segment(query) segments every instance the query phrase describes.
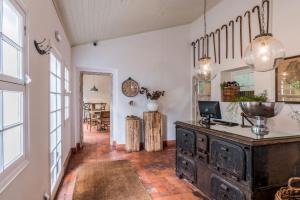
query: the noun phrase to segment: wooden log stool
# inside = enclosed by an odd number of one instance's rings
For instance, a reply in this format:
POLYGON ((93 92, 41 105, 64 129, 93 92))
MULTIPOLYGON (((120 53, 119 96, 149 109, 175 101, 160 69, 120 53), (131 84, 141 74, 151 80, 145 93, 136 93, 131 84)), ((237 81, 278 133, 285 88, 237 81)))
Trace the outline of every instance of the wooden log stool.
POLYGON ((158 151, 159 151, 163 150, 163 138, 162 121, 162 117, 161 113, 157 112, 144 112, 143 118, 144 118, 145 139, 145 149, 147 152, 158 151))
POLYGON ((140 151, 140 147, 141 129, 141 119, 135 116, 127 116, 126 119, 126 150, 127 152, 131 152, 140 151))

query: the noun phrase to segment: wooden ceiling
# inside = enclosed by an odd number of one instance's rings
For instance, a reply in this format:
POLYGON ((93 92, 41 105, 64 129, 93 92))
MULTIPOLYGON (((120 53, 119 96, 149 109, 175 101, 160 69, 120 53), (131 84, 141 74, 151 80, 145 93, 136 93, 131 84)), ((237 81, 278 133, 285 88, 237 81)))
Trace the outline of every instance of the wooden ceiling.
MULTIPOLYGON (((203 14, 203 10, 204 0, 53 0, 59 16, 62 21, 72 46, 97 41, 105 40, 134 34, 166 28, 190 23, 203 14)), ((208 0, 208 10, 222 0, 208 0)))

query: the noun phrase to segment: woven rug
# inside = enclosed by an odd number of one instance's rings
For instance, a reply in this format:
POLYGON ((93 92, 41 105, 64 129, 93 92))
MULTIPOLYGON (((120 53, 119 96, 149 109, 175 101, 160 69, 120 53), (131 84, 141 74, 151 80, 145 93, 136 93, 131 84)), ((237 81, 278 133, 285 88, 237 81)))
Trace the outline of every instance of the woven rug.
POLYGON ((138 175, 136 174, 129 161, 125 160, 121 160, 117 161, 113 161, 101 162, 90 164, 86 164, 79 169, 78 174, 76 180, 75 187, 73 195, 73 200, 151 200, 151 198, 140 181, 138 175))

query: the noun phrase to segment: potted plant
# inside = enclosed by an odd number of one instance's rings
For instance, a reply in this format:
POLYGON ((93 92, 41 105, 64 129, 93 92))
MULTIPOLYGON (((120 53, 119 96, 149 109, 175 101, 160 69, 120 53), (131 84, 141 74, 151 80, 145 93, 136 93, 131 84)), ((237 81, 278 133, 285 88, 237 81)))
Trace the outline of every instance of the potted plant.
POLYGON ((159 91, 161 90, 153 91, 152 92, 147 88, 145 87, 141 87, 140 94, 144 95, 144 93, 148 101, 147 105, 147 109, 150 111, 157 111, 158 109, 158 105, 157 100, 162 96, 164 96, 165 92, 166 91, 159 91))

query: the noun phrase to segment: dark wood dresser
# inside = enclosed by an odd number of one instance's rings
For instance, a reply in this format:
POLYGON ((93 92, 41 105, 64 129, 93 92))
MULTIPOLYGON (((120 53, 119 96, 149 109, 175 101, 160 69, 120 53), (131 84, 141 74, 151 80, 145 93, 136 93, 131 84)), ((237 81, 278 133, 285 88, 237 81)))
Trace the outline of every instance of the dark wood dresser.
POLYGON ((180 178, 184 178, 197 187, 208 199, 221 200, 273 200, 277 189, 287 184, 289 178, 295 176, 300 176, 300 135, 285 133, 272 132, 263 138, 258 138, 250 132, 250 128, 232 127, 225 127, 220 125, 212 126, 209 130, 194 122, 176 122, 176 175, 180 178))

